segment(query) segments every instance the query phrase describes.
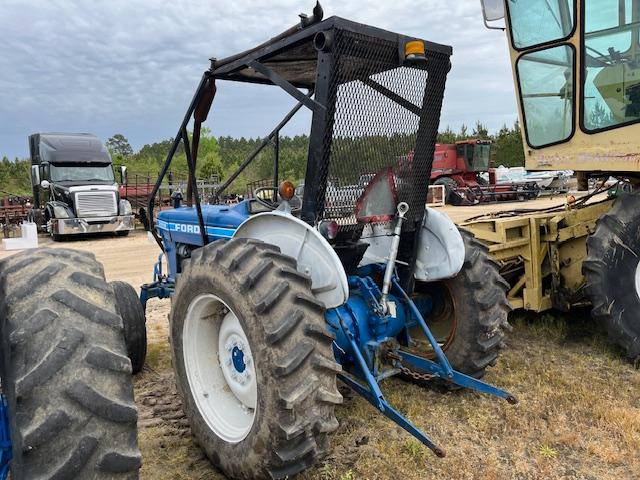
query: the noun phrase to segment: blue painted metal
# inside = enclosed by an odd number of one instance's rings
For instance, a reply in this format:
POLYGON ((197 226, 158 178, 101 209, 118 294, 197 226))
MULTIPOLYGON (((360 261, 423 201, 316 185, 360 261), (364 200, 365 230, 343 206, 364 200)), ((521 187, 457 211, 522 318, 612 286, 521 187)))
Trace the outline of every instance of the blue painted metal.
POLYGON ((10 434, 10 428, 8 412, 8 407, 5 395, 0 395, 0 480, 5 480, 8 476, 10 468, 10 461, 12 457, 12 444, 10 434))
MULTIPOLYGON (((157 219, 156 228, 162 239, 167 257, 168 267, 168 278, 175 280, 178 271, 177 244, 183 244, 191 246, 202 246, 203 243, 195 207, 186 207, 186 206, 160 212, 157 219)), ((209 243, 221 239, 227 239, 232 237, 235 231, 249 216, 249 201, 245 200, 234 206, 218 205, 202 205, 202 212, 206 227, 209 243)))
POLYGON ((335 334, 334 352, 345 373, 338 375, 340 379, 369 402, 382 413, 415 437, 439 456, 445 456, 444 451, 387 402, 379 385, 379 380, 400 372, 404 366, 430 373, 453 384, 503 398, 512 403, 516 402, 515 397, 503 390, 454 370, 427 325, 422 312, 430 312, 433 306, 430 299, 423 300, 419 308, 400 286, 396 276, 392 277, 393 292, 388 296, 389 311, 385 314, 380 302, 382 293, 370 275, 379 273, 385 265, 372 265, 360 270, 358 275, 349 277, 350 297, 343 306, 325 311, 325 317, 329 330, 335 334), (434 361, 406 352, 402 348, 410 343, 409 329, 418 325, 429 342, 436 357, 434 361))
POLYGON ((395 289, 402 296, 409 307, 413 315, 424 334, 427 338, 433 349, 439 364, 447 378, 453 377, 453 370, 447 358, 433 335, 427 325, 419 310, 415 304, 401 287, 397 278, 392 278, 392 283, 395 289))
MULTIPOLYGON (((444 456, 444 451, 400 413, 391 406, 385 398, 379 383, 382 379, 400 373, 404 366, 426 372, 457 385, 503 398, 512 403, 517 400, 507 392, 454 370, 430 330, 424 318, 430 314, 439 298, 424 296, 417 306, 401 287, 396 276, 392 278, 392 290, 388 297, 387 310, 381 305, 382 293, 374 279, 385 272, 385 264, 371 264, 358 270, 357 275, 348 276, 350 294, 346 303, 336 308, 328 309, 325 313, 327 328, 335 335, 334 354, 344 371, 339 378, 384 414, 440 456, 444 456), (435 361, 406 352, 403 348, 411 344, 410 329, 418 326, 430 344, 435 355, 435 361)), ((162 256, 154 269, 154 281, 142 287, 141 300, 144 306, 151 297, 167 298, 173 294, 178 267, 177 260, 178 243, 192 248, 203 245, 195 209, 186 206, 175 209, 162 212, 158 215, 157 228, 163 240, 169 268, 167 274, 162 273, 162 256)), ((248 201, 232 207, 222 206, 202 206, 209 241, 231 237, 239 225, 249 217, 248 201)), ((237 347, 232 350, 232 362, 238 373, 246 369, 243 352, 237 347)))
POLYGON ((509 393, 503 390, 457 371, 453 370, 451 376, 437 363, 421 357, 403 351, 399 351, 403 363, 416 369, 428 372, 461 387, 473 389, 479 392, 496 396, 504 399, 513 404, 517 404, 517 399, 509 393))
POLYGON ((149 299, 154 298, 168 298, 172 296, 175 289, 175 284, 174 280, 169 278, 163 274, 162 264, 162 260, 165 254, 163 253, 159 255, 158 260, 154 266, 153 282, 141 286, 140 300, 144 311, 146 312, 146 306, 149 299))
POLYGON ((240 373, 245 372, 246 366, 244 359, 244 354, 242 350, 236 346, 232 349, 232 362, 236 370, 240 373))

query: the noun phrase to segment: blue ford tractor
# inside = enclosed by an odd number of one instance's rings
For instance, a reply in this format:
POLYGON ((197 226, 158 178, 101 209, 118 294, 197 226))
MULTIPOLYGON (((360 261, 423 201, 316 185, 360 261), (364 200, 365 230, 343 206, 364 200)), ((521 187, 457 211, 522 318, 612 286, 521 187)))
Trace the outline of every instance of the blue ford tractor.
POLYGON ((187 110, 148 205, 151 231, 163 252, 155 270, 155 282, 143 286, 140 300, 171 297, 170 334, 176 379, 193 433, 209 459, 232 479, 287 478, 313 465, 329 449, 328 435, 339 426, 333 409, 342 402, 338 379, 441 457, 446 453, 386 400, 381 388, 381 381, 396 374, 416 383, 437 382, 453 387, 466 387, 517 403, 513 395, 480 380, 487 366, 493 365, 502 346, 508 308, 504 283, 485 249, 442 214, 425 206, 441 106, 452 48, 335 17, 323 20, 319 3, 310 17, 302 16, 299 24, 255 48, 223 59, 212 59, 187 110), (272 187, 258 188, 252 197, 234 206, 202 203, 195 176, 201 125, 207 118, 219 84, 228 81, 279 86, 298 103, 216 192, 218 199, 265 146, 278 143, 279 132, 302 107, 311 110, 311 132, 302 199, 288 180, 280 184, 277 147, 272 187), (189 189, 174 194, 174 208, 154 214, 154 197, 182 141, 189 168, 189 189), (186 130, 193 120, 193 136, 186 130), (169 268, 163 272, 163 256, 169 268))

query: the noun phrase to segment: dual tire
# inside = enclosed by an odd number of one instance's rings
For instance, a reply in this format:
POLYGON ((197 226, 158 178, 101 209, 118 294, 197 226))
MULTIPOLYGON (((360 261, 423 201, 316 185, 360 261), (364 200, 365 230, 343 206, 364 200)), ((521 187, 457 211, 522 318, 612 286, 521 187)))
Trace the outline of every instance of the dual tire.
POLYGON ((13 479, 53 478, 58 479, 136 479, 141 463, 136 431, 137 411, 133 398, 132 369, 125 347, 122 317, 116 312, 114 291, 105 280, 102 267, 91 254, 65 249, 42 249, 16 255, 0 262, 1 377, 3 394, 7 399, 13 453, 11 473, 13 479))

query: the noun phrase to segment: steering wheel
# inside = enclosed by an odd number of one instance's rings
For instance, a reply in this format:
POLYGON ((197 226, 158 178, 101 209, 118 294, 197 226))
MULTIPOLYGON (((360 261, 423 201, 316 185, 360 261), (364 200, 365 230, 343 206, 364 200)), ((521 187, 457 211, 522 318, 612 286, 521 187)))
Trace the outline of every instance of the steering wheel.
MULTIPOLYGON (((272 210, 276 210, 280 206, 281 200, 277 201, 270 200, 274 197, 274 195, 265 195, 266 199, 261 196, 266 192, 275 193, 275 198, 279 198, 279 191, 278 187, 264 186, 254 190, 254 199, 260 204, 272 210)), ((301 209, 302 203, 300 197, 295 194, 294 195, 289 202, 292 211, 297 211, 301 209)))

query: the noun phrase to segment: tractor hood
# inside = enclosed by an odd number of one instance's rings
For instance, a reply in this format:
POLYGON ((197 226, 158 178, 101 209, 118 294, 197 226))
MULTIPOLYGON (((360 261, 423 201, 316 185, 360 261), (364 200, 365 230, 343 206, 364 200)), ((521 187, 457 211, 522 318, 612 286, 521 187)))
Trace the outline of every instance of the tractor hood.
MULTIPOLYGON (((202 205, 202 213, 208 236, 215 238, 228 238, 232 236, 237 228, 249 217, 248 202, 245 201, 233 206, 219 205, 202 205)), ((163 211, 158 214, 157 226, 159 231, 169 233, 173 236, 192 235, 200 235, 197 213, 195 207, 186 207, 163 211)), ((193 244, 195 239, 190 239, 188 243, 193 244)))

